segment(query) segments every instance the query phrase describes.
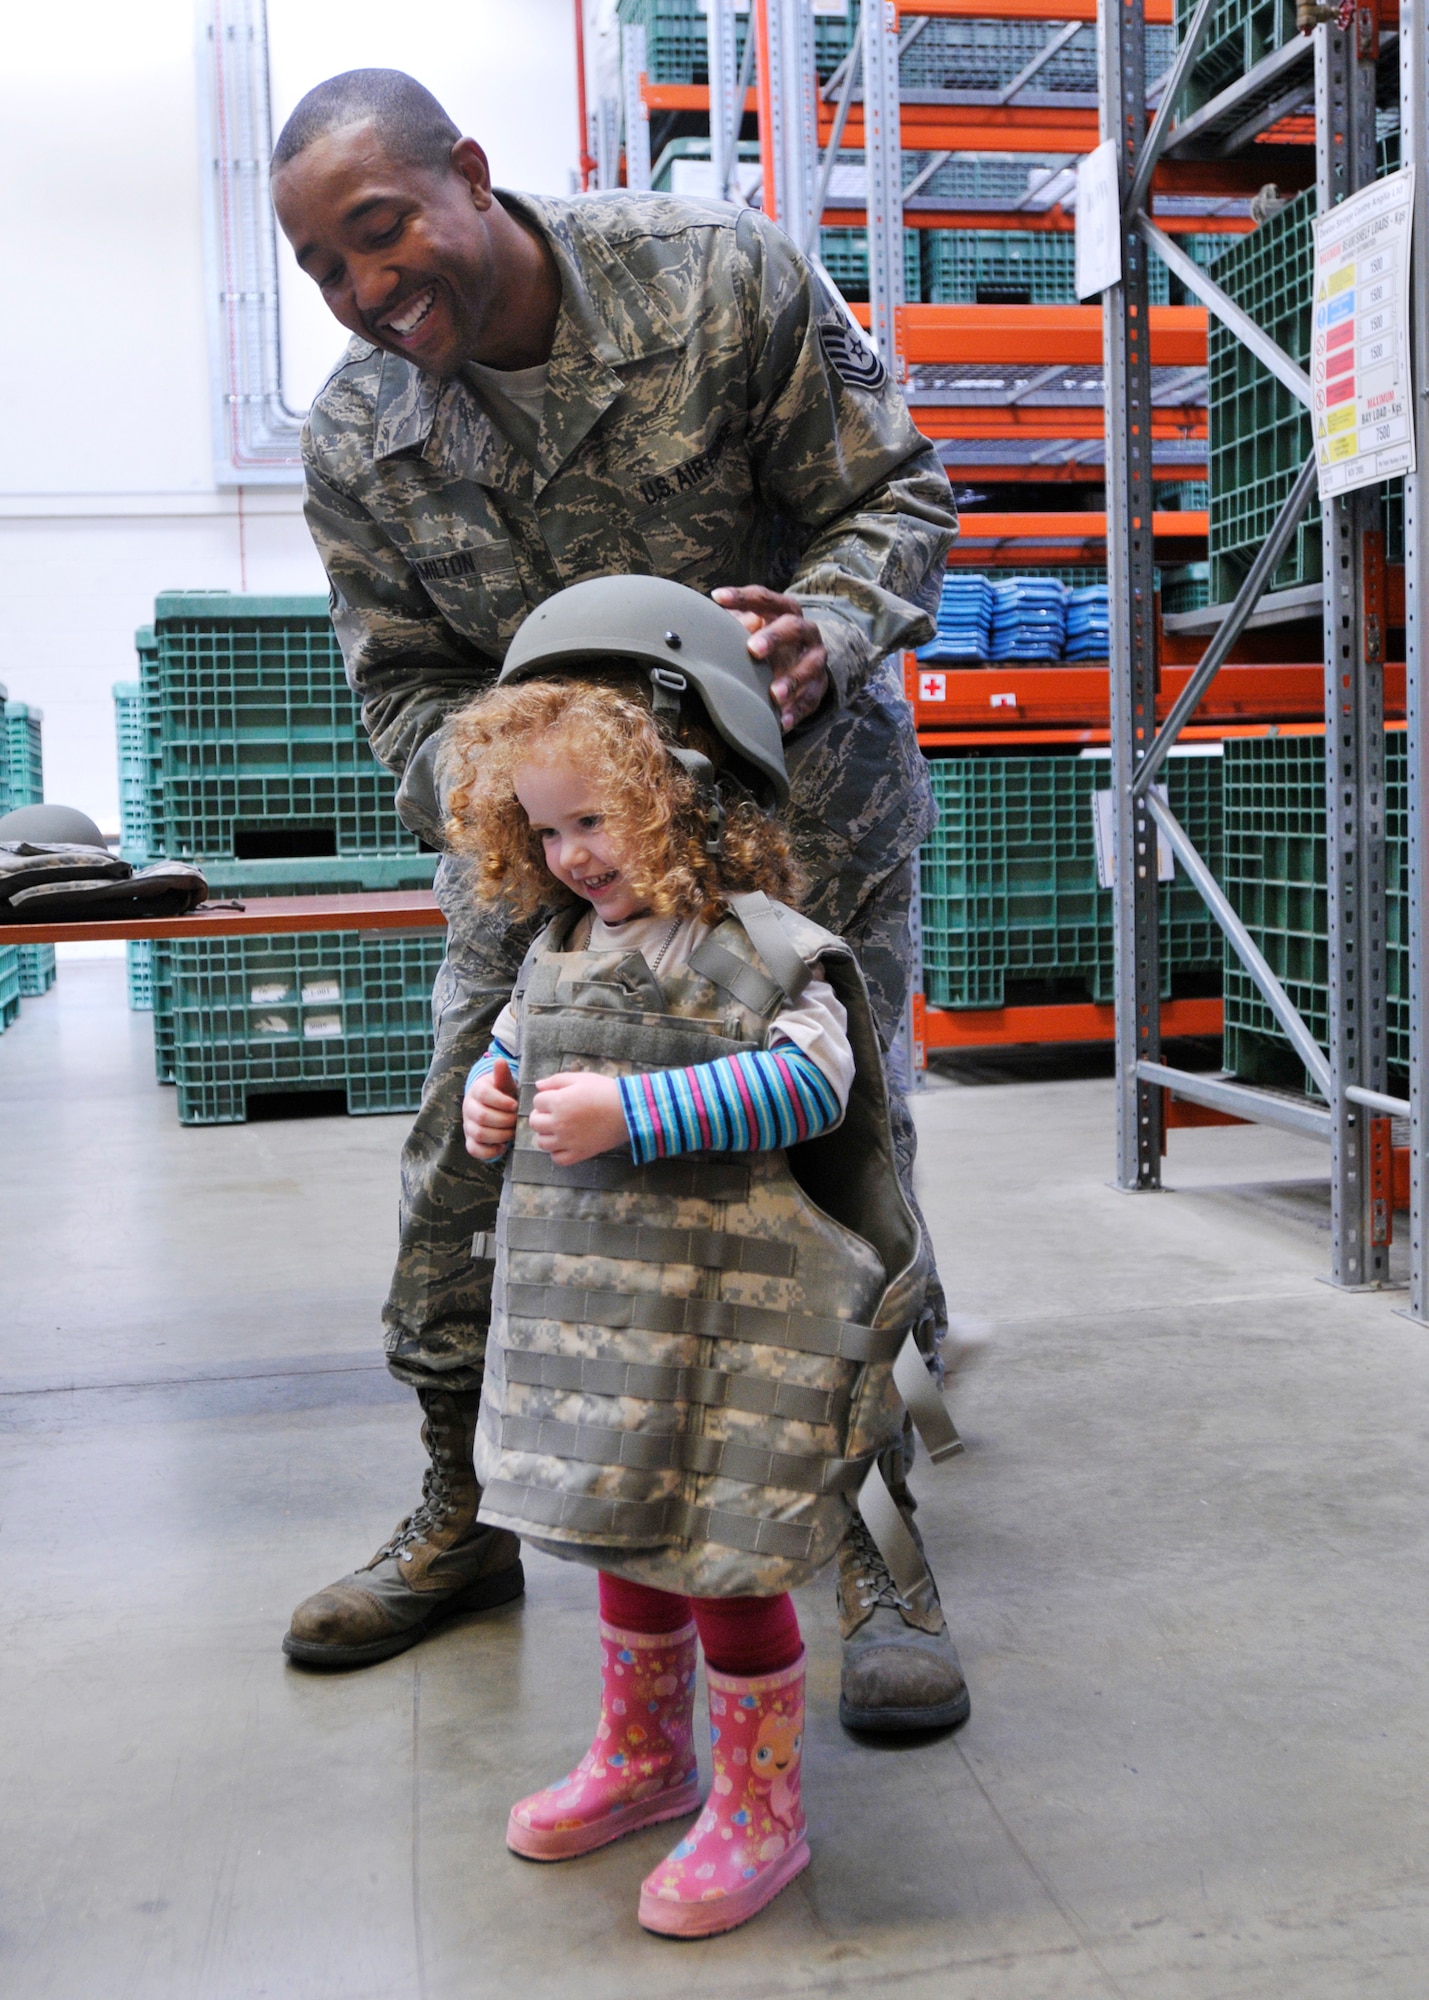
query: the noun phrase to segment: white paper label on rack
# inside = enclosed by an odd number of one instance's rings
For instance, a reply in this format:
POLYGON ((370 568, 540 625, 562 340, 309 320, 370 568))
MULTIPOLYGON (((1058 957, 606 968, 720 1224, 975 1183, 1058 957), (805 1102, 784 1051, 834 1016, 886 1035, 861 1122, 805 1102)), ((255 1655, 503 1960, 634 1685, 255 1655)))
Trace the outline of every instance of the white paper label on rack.
POLYGON ((1075 219, 1075 288, 1078 299, 1086 300, 1121 282, 1121 214, 1116 141, 1106 140, 1084 157, 1077 167, 1075 219))
MULTIPOLYGON (((1114 888, 1116 881, 1113 817, 1114 793, 1111 788, 1102 788, 1091 793, 1098 883, 1101 889, 1114 888)), ((1163 832, 1157 827, 1158 881, 1167 882, 1175 879, 1175 856, 1163 832)), ((1150 790, 1169 808, 1169 795, 1166 786, 1153 784, 1150 790)))
POLYGON ((1409 266, 1414 168, 1410 166, 1373 183, 1315 219, 1311 365, 1312 405, 1320 497, 1329 498, 1416 469, 1409 336, 1409 266))

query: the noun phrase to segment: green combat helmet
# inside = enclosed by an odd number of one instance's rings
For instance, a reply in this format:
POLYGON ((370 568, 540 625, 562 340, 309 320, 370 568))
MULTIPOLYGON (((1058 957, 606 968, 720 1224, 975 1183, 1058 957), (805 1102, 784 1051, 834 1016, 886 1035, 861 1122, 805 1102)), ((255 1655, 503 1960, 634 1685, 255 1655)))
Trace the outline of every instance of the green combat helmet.
MULTIPOLYGON (((504 684, 618 661, 647 674, 655 716, 677 723, 685 695, 695 693, 710 724, 734 753, 742 772, 763 802, 781 808, 789 792, 780 724, 769 698, 770 669, 749 655, 746 632, 738 620, 702 594, 677 582, 645 575, 622 575, 589 580, 560 591, 532 612, 514 635, 499 678, 504 684)), ((714 776, 705 760, 695 752, 674 752, 698 778, 714 776)))

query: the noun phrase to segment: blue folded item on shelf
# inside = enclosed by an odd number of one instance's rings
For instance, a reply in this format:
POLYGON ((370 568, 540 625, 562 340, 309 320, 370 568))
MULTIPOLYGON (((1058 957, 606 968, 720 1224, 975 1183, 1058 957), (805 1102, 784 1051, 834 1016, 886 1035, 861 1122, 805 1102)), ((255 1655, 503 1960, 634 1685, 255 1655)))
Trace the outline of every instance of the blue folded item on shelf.
POLYGON ((916 653, 919 661, 980 660, 987 657, 993 601, 992 588, 986 576, 976 573, 950 571, 944 577, 936 619, 936 636, 916 653))
POLYGON ((1106 585, 1092 585, 1068 593, 1066 628, 1065 659, 1076 660, 1107 657, 1109 649, 1109 620, 1108 593, 1106 585))
POLYGON ((993 585, 994 604, 988 658, 993 661, 1020 660, 1056 660, 1061 658, 1065 634, 1065 590, 1057 579, 1015 576, 993 585))

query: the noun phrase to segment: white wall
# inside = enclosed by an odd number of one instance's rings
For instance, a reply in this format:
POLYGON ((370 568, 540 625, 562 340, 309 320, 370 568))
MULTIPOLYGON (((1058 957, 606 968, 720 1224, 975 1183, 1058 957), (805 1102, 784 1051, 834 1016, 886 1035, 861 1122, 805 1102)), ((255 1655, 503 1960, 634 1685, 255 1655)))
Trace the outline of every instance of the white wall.
MULTIPOLYGON (((297 490, 218 491, 212 469, 196 110, 196 18, 193 0, 69 0, 63 8, 14 10, 0 47, 0 240, 10 308, 0 320, 0 376, 9 388, 0 433, 0 685, 44 711, 47 794, 88 809, 108 831, 118 827, 110 684, 133 675, 132 638, 162 588, 217 587, 267 592, 323 591, 325 583, 302 522, 297 490)), ((275 127, 312 83, 345 67, 400 66, 421 77, 489 150, 498 182, 564 194, 577 156, 572 0, 433 0, 398 10, 387 0, 269 0, 275 127)), ((284 368, 291 401, 303 405, 343 342, 283 247, 284 368)))

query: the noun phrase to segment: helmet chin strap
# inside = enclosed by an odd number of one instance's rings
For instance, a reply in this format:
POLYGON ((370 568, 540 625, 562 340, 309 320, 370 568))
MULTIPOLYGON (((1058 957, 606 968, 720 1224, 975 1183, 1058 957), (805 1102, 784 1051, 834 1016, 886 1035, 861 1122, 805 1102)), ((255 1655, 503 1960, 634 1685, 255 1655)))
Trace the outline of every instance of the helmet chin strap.
POLYGON ((717 775, 709 759, 699 752, 682 746, 669 745, 669 755, 708 793, 705 851, 712 858, 720 855, 725 819, 725 808, 719 793, 717 775))
MULTIPOLYGON (((725 809, 719 794, 714 766, 703 753, 677 744, 669 744, 669 754, 708 795, 705 852, 714 859, 720 855, 725 819, 725 809)), ((677 728, 682 715, 681 696, 688 688, 687 678, 677 671, 659 665, 648 668, 652 711, 657 721, 667 723, 673 733, 677 728)))

